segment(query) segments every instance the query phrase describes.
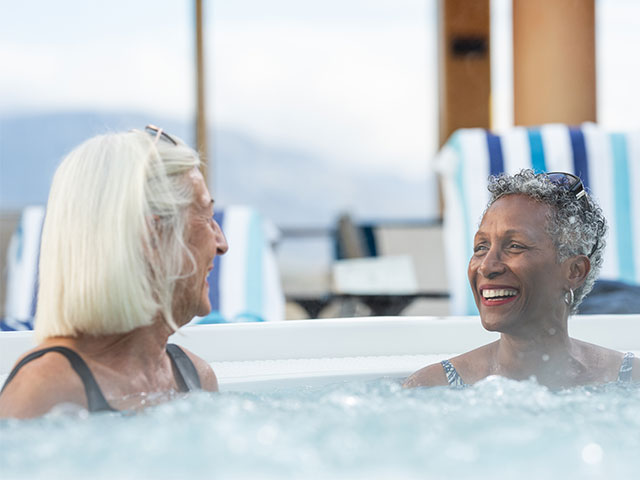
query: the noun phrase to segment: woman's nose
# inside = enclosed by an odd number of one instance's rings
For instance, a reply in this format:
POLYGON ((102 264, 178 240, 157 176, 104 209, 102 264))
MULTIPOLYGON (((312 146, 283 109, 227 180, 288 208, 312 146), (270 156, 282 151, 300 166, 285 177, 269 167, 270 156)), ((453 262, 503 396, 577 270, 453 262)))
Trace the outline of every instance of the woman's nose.
POLYGON ((481 260, 480 265, 478 269, 479 273, 486 278, 492 279, 501 274, 505 272, 505 265, 501 260, 499 252, 494 248, 490 248, 481 260))
POLYGON ((218 223, 214 219, 214 223, 216 231, 216 235, 217 255, 221 255, 225 254, 228 250, 228 244, 225 236, 221 228, 218 223))

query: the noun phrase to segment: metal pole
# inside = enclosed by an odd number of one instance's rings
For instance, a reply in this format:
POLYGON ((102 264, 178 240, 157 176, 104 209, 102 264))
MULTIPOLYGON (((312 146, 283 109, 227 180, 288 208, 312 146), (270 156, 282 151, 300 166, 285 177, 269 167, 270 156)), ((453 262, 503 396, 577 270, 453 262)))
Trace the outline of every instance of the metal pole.
POLYGON ((196 147, 201 157, 203 163, 202 167, 202 171, 206 183, 209 175, 214 178, 214 172, 213 163, 209 157, 208 152, 205 104, 205 94, 204 63, 203 30, 202 23, 203 11, 202 0, 195 0, 196 41, 196 143, 196 147))

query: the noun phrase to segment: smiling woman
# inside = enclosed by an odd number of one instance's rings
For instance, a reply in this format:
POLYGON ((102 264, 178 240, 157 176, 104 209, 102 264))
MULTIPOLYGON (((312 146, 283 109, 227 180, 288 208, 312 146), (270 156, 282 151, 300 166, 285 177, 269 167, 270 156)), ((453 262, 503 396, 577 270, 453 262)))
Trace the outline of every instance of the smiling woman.
POLYGON ((54 177, 44 222, 39 267, 39 287, 35 326, 35 335, 40 344, 20 358, 0 392, 0 417, 32 417, 42 415, 57 405, 68 403, 94 411, 131 410, 171 397, 177 393, 200 389, 217 391, 217 380, 211 367, 196 355, 168 342, 168 337, 196 315, 206 315, 210 312, 207 278, 215 256, 225 253, 228 247, 222 231, 213 218, 213 202, 199 169, 199 155, 179 139, 168 135, 157 127, 149 126, 144 130, 96 136, 80 145, 63 160, 54 177))
POLYGON ((565 173, 536 174, 531 170, 524 170, 513 176, 504 175, 493 178, 489 186, 491 197, 474 241, 474 252, 468 266, 468 276, 484 329, 502 333, 499 340, 449 360, 426 367, 413 374, 404 385, 411 387, 425 385, 462 385, 474 383, 492 374, 520 380, 535 376, 540 383, 551 388, 562 388, 594 383, 640 379, 640 358, 570 338, 568 334, 568 318, 591 289, 601 267, 606 223, 601 210, 587 194, 579 178, 565 173))

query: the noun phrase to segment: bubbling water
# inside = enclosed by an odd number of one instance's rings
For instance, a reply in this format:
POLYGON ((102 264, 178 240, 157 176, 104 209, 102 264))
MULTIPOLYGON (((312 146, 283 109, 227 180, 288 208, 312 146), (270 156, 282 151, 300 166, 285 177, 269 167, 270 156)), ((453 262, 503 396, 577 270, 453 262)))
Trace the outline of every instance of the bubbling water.
POLYGON ((518 382, 492 376, 472 387, 460 390, 441 387, 403 390, 398 380, 384 379, 372 382, 350 382, 323 387, 280 390, 264 394, 230 393, 216 394, 198 393, 130 415, 108 413, 93 415, 67 405, 39 419, 25 421, 7 420, 0 421, 0 462, 3 478, 152 478, 156 479, 181 478, 197 479, 214 478, 434 478, 488 479, 503 478, 633 478, 640 469, 640 386, 616 384, 552 392, 533 381, 518 382))

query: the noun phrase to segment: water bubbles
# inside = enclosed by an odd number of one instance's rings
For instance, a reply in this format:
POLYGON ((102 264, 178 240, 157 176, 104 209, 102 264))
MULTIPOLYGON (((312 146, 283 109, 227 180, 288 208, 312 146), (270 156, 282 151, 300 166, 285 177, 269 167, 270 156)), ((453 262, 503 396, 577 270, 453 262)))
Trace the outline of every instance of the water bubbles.
POLYGON ((542 356, 542 360, 545 362, 549 361, 550 357, 548 354, 543 354, 542 356))
POLYGON ((583 461, 587 464, 592 465, 596 465, 602 462, 604 454, 602 447, 598 444, 593 442, 586 444, 582 450, 581 456, 583 461))
POLYGON ((81 406, 77 404, 71 403, 60 403, 52 408, 46 415, 47 418, 72 418, 74 417, 78 419, 85 420, 89 418, 89 414, 88 410, 81 406))
POLYGON ((348 407, 353 407, 359 404, 360 400, 354 396, 346 396, 343 401, 343 404, 348 407))
POLYGON ((246 454, 248 450, 248 443, 244 436, 245 435, 233 434, 227 438, 226 448, 227 447, 232 455, 238 455, 238 456, 246 454))
POLYGON ((556 334, 556 329, 552 327, 548 329, 548 334, 552 336, 556 334))
POLYGON ((469 387, 457 390, 445 387, 402 390, 395 381, 340 382, 330 386, 285 389, 255 393, 225 392, 215 395, 203 393, 182 398, 127 416, 111 414, 90 415, 87 419, 70 416, 50 416, 34 421, 0 421, 0 469, 6 478, 97 478, 188 478, 192 480, 215 478, 470 478, 481 480, 508 478, 557 480, 599 474, 615 465, 615 474, 606 477, 635 478, 640 467, 638 429, 640 425, 640 388, 636 386, 593 386, 552 391, 533 380, 517 381, 493 375, 469 387), (122 460, 135 457, 135 463, 122 460))
POLYGON ((454 461, 470 463, 477 461, 479 456, 477 449, 473 445, 457 442, 450 446, 445 450, 445 454, 454 461))
POLYGON ((241 406, 242 411, 247 412, 254 412, 256 409, 256 404, 252 400, 246 399, 242 402, 242 408, 241 406))
POLYGON ((272 424, 268 424, 261 427, 257 432, 256 437, 258 442, 263 445, 272 445, 278 437, 278 428, 272 424))

